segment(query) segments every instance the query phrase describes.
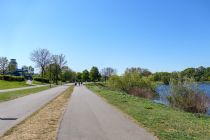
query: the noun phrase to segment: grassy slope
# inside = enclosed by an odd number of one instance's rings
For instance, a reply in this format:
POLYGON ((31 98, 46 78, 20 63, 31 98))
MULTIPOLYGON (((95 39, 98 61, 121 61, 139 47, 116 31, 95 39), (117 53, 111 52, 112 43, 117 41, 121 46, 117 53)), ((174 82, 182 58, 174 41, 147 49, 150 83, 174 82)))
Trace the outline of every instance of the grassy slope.
POLYGON ((0 90, 7 89, 17 88, 31 86, 25 83, 27 82, 23 81, 24 82, 9 81, 0 80, 0 90))
POLYGON ((20 97, 25 96, 31 94, 32 94, 45 90, 49 89, 49 86, 43 86, 45 87, 40 87, 29 89, 22 90, 16 91, 7 92, 3 93, 0 93, 0 102, 2 101, 6 101, 14 99, 20 97))
POLYGON ((166 106, 154 103, 152 101, 132 96, 116 91, 112 91, 108 89, 101 87, 93 85, 89 85, 88 87, 99 95, 103 97, 110 103, 114 105, 121 110, 136 120, 141 125, 147 128, 152 132, 154 132, 157 137, 162 140, 210 140, 210 117, 204 116, 199 117, 193 114, 184 112, 178 111, 166 106))

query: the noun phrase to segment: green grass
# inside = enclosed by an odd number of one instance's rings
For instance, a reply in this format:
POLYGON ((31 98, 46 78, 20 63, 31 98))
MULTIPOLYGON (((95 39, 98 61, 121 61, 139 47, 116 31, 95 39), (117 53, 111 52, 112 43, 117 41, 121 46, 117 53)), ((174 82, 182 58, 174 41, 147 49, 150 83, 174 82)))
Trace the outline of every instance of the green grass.
POLYGON ((45 85, 50 83, 44 83, 37 81, 33 80, 32 83, 32 84, 37 85, 45 85))
POLYGON ((27 95, 32 94, 45 90, 49 89, 49 86, 43 86, 45 87, 40 87, 29 89, 21 90, 17 91, 13 91, 9 92, 0 93, 0 102, 5 101, 11 100, 17 98, 22 97, 27 95))
POLYGON ((25 81, 21 82, 13 81, 8 81, 0 80, 0 90, 8 89, 17 88, 26 87, 31 85, 26 84, 26 82, 25 81))
POLYGON ((159 104, 157 104, 149 100, 136 97, 117 91, 113 91, 101 86, 91 85, 87 85, 88 89, 89 88, 104 98, 110 103, 118 108, 130 116, 135 120, 142 126, 146 127, 150 131, 154 133, 160 140, 210 140, 210 117, 203 115, 197 115, 172 109, 172 108, 159 104))

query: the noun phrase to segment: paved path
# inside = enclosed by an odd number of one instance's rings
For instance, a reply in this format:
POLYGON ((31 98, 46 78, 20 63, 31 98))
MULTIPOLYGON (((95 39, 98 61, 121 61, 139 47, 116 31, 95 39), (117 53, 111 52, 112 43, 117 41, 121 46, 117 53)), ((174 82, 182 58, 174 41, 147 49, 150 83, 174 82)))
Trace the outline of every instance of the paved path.
POLYGON ((41 108, 44 105, 50 101, 61 93, 69 87, 67 86, 61 86, 54 88, 44 91, 19 98, 9 101, 0 103, 0 135, 1 135, 10 128, 19 122, 23 120, 34 112, 41 108), (6 120, 1 120, 4 119, 6 120))
POLYGON ((35 86, 31 86, 19 88, 14 88, 10 89, 0 90, 0 93, 7 92, 20 90, 29 89, 40 87, 46 86, 48 85, 37 85, 35 86))
POLYGON ((76 87, 71 97, 71 99, 63 118, 58 135, 58 140, 152 140, 157 139, 149 133, 144 130, 127 118, 125 116, 92 92, 86 88, 82 86, 83 87, 76 87))

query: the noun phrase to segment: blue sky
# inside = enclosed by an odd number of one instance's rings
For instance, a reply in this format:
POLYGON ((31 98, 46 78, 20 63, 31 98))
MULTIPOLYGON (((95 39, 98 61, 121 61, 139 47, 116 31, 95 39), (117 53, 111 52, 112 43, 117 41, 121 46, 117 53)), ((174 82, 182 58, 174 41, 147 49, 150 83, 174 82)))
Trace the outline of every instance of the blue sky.
POLYGON ((16 58, 20 66, 25 65, 33 65, 29 58, 31 52, 37 48, 46 48, 55 54, 65 53, 69 65, 73 70, 80 71, 86 69, 90 69, 93 65, 101 68, 110 66, 117 69, 119 73, 122 73, 126 67, 140 67, 147 68, 154 72, 159 71, 176 71, 184 69, 188 67, 210 66, 210 0, 21 0, 17 1, 11 0, 0 0, 0 56, 6 56, 9 58, 16 58))

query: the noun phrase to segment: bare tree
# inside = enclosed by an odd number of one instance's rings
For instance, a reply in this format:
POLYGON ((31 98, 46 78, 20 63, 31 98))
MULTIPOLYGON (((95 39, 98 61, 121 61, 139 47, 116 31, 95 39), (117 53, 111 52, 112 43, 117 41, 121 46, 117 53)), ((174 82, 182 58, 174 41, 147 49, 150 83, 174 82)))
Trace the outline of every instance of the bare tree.
POLYGON ((0 73, 4 75, 7 71, 8 69, 8 64, 9 66, 8 59, 5 57, 0 57, 0 73))
POLYGON ((65 55, 61 54, 58 56, 59 60, 58 62, 60 63, 58 63, 61 69, 62 68, 67 64, 67 61, 65 59, 65 55))
POLYGON ((117 73, 116 70, 110 67, 108 67, 103 69, 102 68, 101 73, 102 77, 106 80, 105 81, 111 76, 116 74, 117 73))
POLYGON ((31 61, 32 61, 37 65, 35 66, 41 69, 41 74, 42 78, 43 78, 45 71, 45 67, 50 64, 51 60, 51 55, 49 51, 50 50, 44 49, 36 49, 38 50, 34 50, 31 54, 31 61))

